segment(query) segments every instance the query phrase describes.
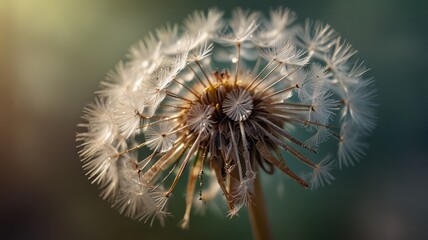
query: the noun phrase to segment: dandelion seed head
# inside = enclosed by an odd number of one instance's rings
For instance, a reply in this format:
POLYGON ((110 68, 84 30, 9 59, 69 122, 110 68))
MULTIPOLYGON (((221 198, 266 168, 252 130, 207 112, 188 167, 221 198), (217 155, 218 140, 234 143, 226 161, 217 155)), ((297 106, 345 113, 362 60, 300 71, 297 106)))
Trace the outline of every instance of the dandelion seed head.
POLYGON ((125 61, 119 63, 101 84, 94 102, 84 109, 80 131, 76 136, 84 170, 90 180, 100 186, 102 196, 125 216, 152 224, 158 221, 161 225, 169 215, 168 205, 179 182, 188 179, 186 191, 186 209, 180 226, 189 228, 191 207, 196 204, 207 206, 221 198, 227 203, 229 217, 237 216, 242 207, 251 206, 257 193, 256 183, 262 172, 270 173, 281 171, 303 187, 315 189, 331 183, 334 179, 332 172, 337 167, 353 165, 366 155, 367 145, 364 141, 376 127, 376 92, 372 79, 366 77, 368 69, 356 57, 357 51, 329 25, 309 20, 302 24, 295 13, 285 8, 273 9, 266 18, 259 12, 237 8, 232 13, 230 19, 225 18, 220 10, 196 11, 184 20, 183 24, 167 24, 155 30, 131 47, 125 61), (292 161, 301 163, 310 174, 307 178, 299 176, 287 163, 292 161), (327 142, 337 142, 337 152, 325 147, 327 142), (209 168, 210 181, 203 181, 209 168))

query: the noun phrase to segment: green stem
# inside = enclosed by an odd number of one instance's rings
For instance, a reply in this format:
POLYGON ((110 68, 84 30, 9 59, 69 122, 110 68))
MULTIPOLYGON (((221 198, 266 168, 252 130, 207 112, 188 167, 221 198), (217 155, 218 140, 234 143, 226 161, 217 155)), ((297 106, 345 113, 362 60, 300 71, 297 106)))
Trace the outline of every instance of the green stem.
POLYGON ((255 195, 253 199, 253 203, 248 206, 249 216, 252 225, 253 235, 255 240, 269 240, 273 238, 271 234, 267 214, 267 210, 264 201, 262 190, 260 184, 260 180, 258 175, 254 181, 255 195))

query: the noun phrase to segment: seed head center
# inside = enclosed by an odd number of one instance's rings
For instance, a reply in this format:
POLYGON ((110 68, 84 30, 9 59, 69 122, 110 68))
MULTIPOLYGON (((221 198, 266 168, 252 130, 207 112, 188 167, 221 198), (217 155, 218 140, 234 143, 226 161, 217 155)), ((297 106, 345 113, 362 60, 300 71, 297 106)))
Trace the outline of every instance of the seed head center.
POLYGON ((251 115, 253 108, 253 100, 251 94, 247 91, 241 88, 237 88, 227 93, 222 107, 223 111, 228 117, 234 121, 243 121, 247 119, 251 115))

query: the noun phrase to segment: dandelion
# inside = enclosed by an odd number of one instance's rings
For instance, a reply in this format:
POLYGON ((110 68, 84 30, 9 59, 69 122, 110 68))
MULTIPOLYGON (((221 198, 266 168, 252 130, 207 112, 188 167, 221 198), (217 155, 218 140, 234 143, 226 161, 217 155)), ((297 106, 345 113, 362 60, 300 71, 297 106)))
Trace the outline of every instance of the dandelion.
POLYGON ((183 26, 167 25, 156 30, 131 48, 126 61, 120 63, 101 85, 94 102, 84 109, 84 123, 79 125, 83 130, 77 134, 82 162, 89 179, 100 185, 103 197, 126 216, 153 224, 157 219, 162 225, 169 214, 167 207, 178 183, 188 179, 186 191, 186 208, 180 227, 189 228, 190 214, 196 199, 205 203, 216 198, 217 193, 223 195, 229 209, 228 216, 235 217, 243 206, 249 208, 256 231, 268 238, 268 230, 259 181, 262 171, 271 174, 276 170, 282 172, 305 188, 318 188, 335 180, 331 172, 336 167, 352 165, 364 156, 367 145, 364 140, 375 128, 375 91, 372 80, 365 77, 367 70, 362 63, 355 59, 356 52, 348 42, 342 40, 330 26, 307 20, 304 25, 298 24, 295 12, 281 8, 270 12, 268 18, 259 12, 237 9, 226 20, 220 10, 197 11, 184 20, 183 26), (298 176, 287 164, 296 160, 310 173, 309 177, 298 176), (337 142, 337 151, 325 148, 325 142, 337 142), (209 181, 203 184, 204 172, 212 173, 209 181), (189 177, 184 177, 186 168, 189 172, 189 177), (322 153, 328 152, 327 156, 318 156, 322 153))

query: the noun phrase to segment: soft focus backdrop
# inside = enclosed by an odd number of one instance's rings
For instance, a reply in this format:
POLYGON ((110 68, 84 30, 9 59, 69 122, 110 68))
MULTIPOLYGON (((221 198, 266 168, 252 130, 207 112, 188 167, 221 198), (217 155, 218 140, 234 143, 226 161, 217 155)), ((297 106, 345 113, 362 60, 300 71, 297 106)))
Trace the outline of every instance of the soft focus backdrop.
POLYGON ((371 68, 370 75, 376 79, 379 95, 378 126, 370 139, 370 149, 366 157, 355 167, 334 172, 336 179, 332 185, 316 191, 307 191, 285 177, 272 178, 265 182, 265 193, 268 204, 270 221, 275 239, 366 239, 371 240, 428 239, 428 104, 427 54, 428 50, 428 2, 423 0, 376 0, 244 1, 222 0, 211 3, 199 0, 174 1, 158 0, 128 0, 124 1, 102 0, 0 0, 0 239, 238 239, 251 239, 251 232, 246 213, 242 211, 239 217, 230 220, 222 213, 209 212, 203 217, 196 215, 191 220, 190 230, 182 231, 177 225, 184 211, 182 195, 178 191, 169 205, 176 217, 168 220, 165 228, 145 224, 125 218, 99 197, 97 189, 85 178, 76 150, 75 135, 83 106, 92 100, 99 83, 120 59, 124 59, 129 47, 151 30, 167 22, 180 22, 195 9, 206 9, 215 5, 230 14, 231 9, 240 6, 267 11, 278 6, 289 7, 297 13, 301 22, 306 18, 317 19, 330 24, 359 51, 359 56, 371 68))

